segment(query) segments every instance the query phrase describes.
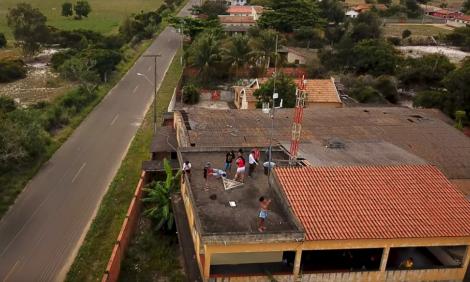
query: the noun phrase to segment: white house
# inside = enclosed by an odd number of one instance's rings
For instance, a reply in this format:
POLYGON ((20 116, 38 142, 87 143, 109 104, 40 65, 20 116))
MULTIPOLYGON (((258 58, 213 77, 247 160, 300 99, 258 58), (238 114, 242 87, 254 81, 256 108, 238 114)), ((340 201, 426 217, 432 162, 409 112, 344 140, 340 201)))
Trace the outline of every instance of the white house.
POLYGON ((345 14, 347 17, 352 18, 356 18, 359 14, 360 13, 354 10, 348 10, 345 14))

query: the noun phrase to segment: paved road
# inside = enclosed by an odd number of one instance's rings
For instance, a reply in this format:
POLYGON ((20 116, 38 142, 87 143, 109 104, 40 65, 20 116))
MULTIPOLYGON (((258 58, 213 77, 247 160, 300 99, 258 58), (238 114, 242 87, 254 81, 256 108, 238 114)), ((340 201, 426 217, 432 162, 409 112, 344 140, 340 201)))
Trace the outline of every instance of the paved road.
MULTIPOLYGON (((143 73, 153 79, 153 59, 141 57, 129 71, 82 123, 25 188, 15 204, 0 222, 0 281, 40 281, 63 280, 88 229, 89 225, 133 138, 145 114, 153 99, 153 89, 150 83, 135 73, 143 73)), ((173 28, 166 28, 145 53, 150 54, 160 54, 157 71, 160 84, 164 74, 180 45, 180 37, 173 28)), ((188 15, 188 9, 199 0, 190 0, 189 4, 181 11, 179 15, 188 15)))

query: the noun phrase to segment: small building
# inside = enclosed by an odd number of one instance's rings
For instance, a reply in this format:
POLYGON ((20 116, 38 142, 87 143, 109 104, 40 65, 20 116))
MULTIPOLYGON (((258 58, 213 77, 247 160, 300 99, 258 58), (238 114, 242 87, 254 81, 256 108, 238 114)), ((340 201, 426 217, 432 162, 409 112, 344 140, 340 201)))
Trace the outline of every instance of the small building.
POLYGON ((287 62, 292 64, 301 65, 305 65, 308 61, 316 56, 316 50, 314 49, 305 48, 293 47, 288 47, 287 50, 287 62))
POLYGON ((247 4, 247 0, 227 0, 227 4, 230 6, 242 6, 247 4))
POLYGON ((447 20, 447 24, 451 23, 452 26, 456 26, 461 27, 470 26, 470 15, 466 15, 462 14, 463 15, 458 15, 456 16, 452 19, 447 20), (456 24, 458 25, 455 25, 456 24))
POLYGON ((258 20, 263 11, 263 7, 261 6, 229 6, 226 12, 231 16, 248 16, 252 17, 255 21, 258 20))
MULTIPOLYGON (((305 106, 306 108, 319 107, 331 107, 335 108, 342 107, 342 103, 336 88, 333 77, 329 79, 309 79, 305 80, 307 96, 305 106)), ((239 86, 235 86, 234 89, 235 94, 234 99, 235 106, 239 109, 256 109, 256 105, 258 101, 254 94, 255 91, 260 88, 260 84, 264 83, 268 79, 255 79, 250 84, 245 87, 239 86)), ((295 79, 296 85, 300 80, 295 79)))
POLYGON ((230 26, 239 26, 250 27, 255 25, 256 23, 252 16, 239 16, 223 15, 219 15, 219 20, 221 24, 224 28, 230 26))
POLYGON ((345 12, 346 17, 352 18, 356 18, 359 14, 360 13, 354 10, 349 10, 345 12))
POLYGON ((439 9, 441 10, 433 11, 429 12, 429 15, 435 17, 446 19, 453 19, 458 16, 461 16, 462 14, 461 12, 447 9, 439 9))

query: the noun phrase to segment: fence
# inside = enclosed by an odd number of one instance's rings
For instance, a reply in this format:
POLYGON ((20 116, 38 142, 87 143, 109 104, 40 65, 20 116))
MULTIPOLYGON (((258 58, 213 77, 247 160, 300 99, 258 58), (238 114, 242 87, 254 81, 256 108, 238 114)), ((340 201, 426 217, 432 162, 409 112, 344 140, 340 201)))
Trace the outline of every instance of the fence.
POLYGON ((419 19, 399 18, 384 18, 383 21, 386 24, 446 24, 446 19, 431 17, 424 17, 426 18, 419 19))
POLYGON ((117 240, 115 244, 104 275, 101 282, 113 282, 117 281, 119 276, 121 264, 122 259, 124 258, 125 252, 129 244, 130 240, 138 222, 140 211, 141 205, 142 189, 146 183, 148 177, 144 170, 141 175, 140 179, 135 190, 133 198, 127 212, 126 217, 123 223, 119 234, 117 240))

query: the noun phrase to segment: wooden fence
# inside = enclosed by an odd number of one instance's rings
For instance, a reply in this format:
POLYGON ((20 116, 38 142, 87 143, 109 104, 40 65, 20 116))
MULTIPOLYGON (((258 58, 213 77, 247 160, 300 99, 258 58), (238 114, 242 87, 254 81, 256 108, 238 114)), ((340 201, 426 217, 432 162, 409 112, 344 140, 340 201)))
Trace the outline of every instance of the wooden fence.
POLYGON ((141 205, 142 189, 146 183, 148 177, 144 171, 143 171, 134 193, 134 195, 127 212, 125 219, 123 223, 112 252, 111 256, 107 265, 105 273, 102 279, 102 282, 113 282, 117 281, 120 273, 121 262, 125 255, 125 252, 128 246, 133 233, 135 230, 138 223, 140 213, 141 205))

